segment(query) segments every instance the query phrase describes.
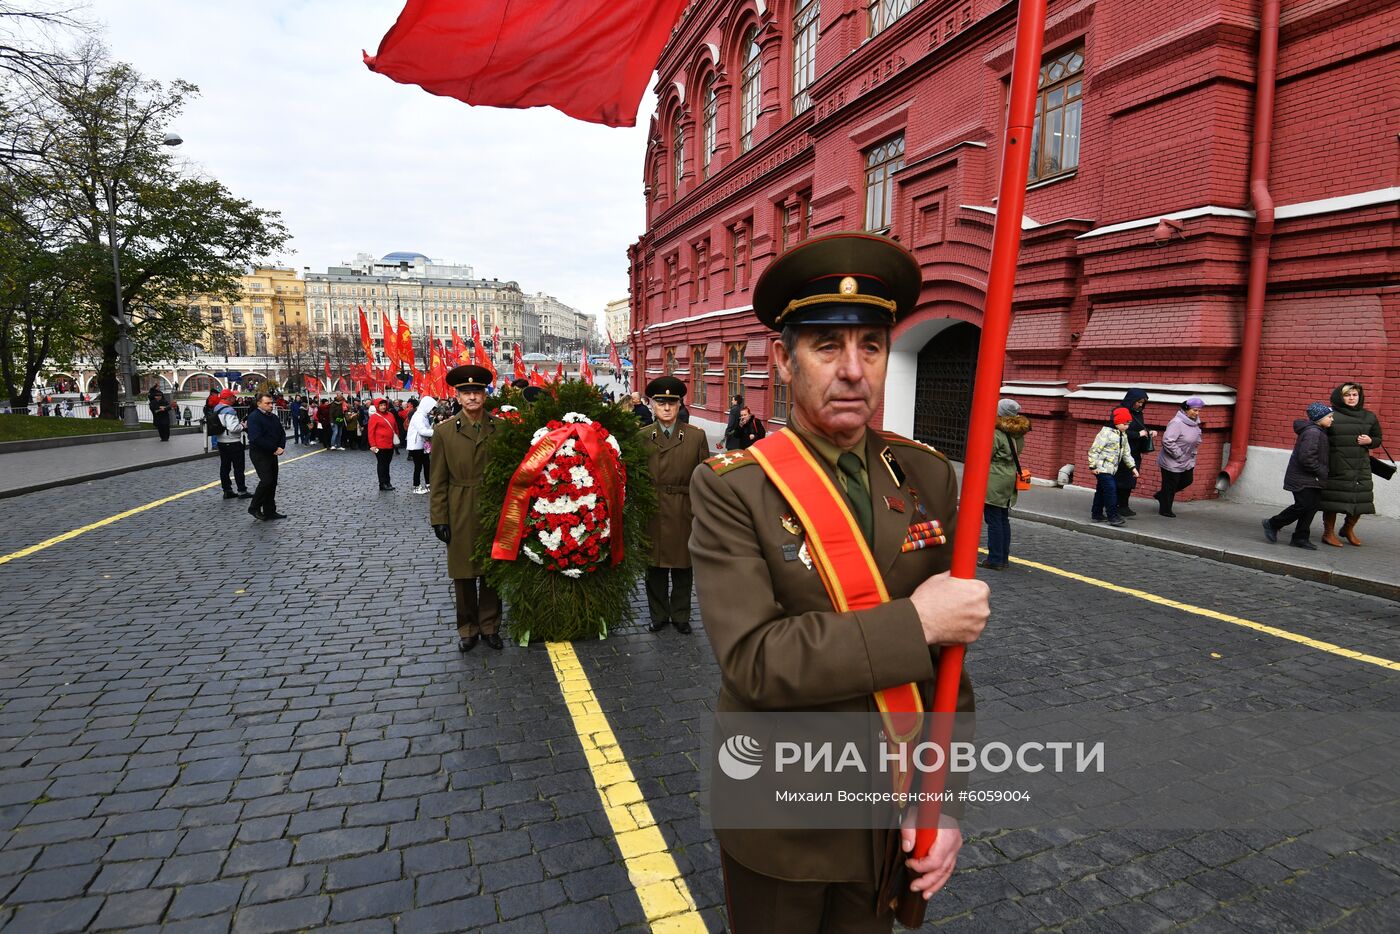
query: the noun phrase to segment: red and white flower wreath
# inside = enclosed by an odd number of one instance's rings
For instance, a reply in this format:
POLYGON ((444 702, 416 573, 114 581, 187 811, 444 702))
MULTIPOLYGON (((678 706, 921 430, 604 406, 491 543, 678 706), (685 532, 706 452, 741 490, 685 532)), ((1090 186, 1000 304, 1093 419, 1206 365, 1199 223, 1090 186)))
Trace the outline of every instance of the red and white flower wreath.
MULTIPOLYGON (((612 517, 608 513, 607 499, 595 478, 590 459, 574 438, 569 438, 556 450, 529 489, 529 507, 521 550, 530 561, 574 579, 593 572, 608 561, 612 517)), ((562 421, 552 420, 534 434, 530 443, 536 444, 548 434, 569 424, 586 424, 612 450, 619 475, 625 485, 625 469, 619 444, 602 425, 577 412, 564 414, 562 421)))

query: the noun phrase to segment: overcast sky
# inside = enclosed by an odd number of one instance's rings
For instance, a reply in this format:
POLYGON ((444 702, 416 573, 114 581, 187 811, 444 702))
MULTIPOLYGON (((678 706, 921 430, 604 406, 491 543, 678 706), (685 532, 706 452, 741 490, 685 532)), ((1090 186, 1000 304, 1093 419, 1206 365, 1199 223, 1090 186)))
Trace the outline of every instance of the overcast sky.
POLYGON ((402 8, 402 0, 89 0, 89 18, 99 25, 113 55, 153 78, 194 82, 201 92, 173 127, 186 140, 178 154, 260 207, 279 210, 293 238, 284 264, 320 271, 362 252, 418 251, 436 259, 471 264, 479 277, 517 280, 527 292, 543 291, 587 312, 600 312, 607 301, 627 296, 626 249, 644 229, 642 161, 653 97, 644 98, 636 128, 615 129, 574 121, 551 109, 509 110, 471 107, 374 74, 363 65, 361 49, 373 53, 402 8))

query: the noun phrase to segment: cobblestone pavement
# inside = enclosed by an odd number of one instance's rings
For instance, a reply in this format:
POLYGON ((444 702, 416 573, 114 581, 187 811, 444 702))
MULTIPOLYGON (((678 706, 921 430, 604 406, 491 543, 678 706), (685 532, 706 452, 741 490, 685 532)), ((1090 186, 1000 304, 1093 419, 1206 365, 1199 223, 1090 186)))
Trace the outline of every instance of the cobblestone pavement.
MULTIPOLYGON (((18 932, 129 930, 269 932, 340 926, 358 932, 645 930, 645 913, 624 867, 544 647, 457 655, 439 554, 401 460, 394 467, 399 493, 377 494, 369 455, 334 451, 282 467, 281 523, 257 524, 215 490, 189 495, 0 566, 0 929, 18 932)), ((1244 832, 996 833, 970 839, 952 883, 931 905, 927 931, 1391 931, 1400 917, 1400 836, 1390 831, 1319 831, 1296 838, 1244 832)), ((1400 673, 1019 567, 993 577, 996 619, 969 659, 983 711, 1099 706, 1400 710, 1400 673)), ((723 929, 717 853, 701 803, 708 765, 703 761, 718 673, 701 627, 690 638, 633 627, 575 649, 710 929, 723 929)), ((1382 600, 1027 523, 1016 523, 1014 553, 1393 659, 1400 658, 1400 606, 1382 600)), ((0 501, 0 555, 209 481, 214 466, 201 461, 0 501)))

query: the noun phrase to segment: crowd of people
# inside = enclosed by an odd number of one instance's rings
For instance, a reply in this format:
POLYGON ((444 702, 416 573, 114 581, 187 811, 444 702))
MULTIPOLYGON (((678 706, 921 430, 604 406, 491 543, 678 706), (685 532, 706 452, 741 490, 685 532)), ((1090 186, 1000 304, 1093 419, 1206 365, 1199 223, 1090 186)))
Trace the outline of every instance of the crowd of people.
MULTIPOLYGON (((1311 537, 1311 524, 1318 511, 1323 513, 1322 543, 1333 547, 1362 546, 1356 530, 1362 516, 1375 513, 1374 476, 1388 478, 1394 474, 1394 463, 1378 459, 1371 453, 1379 449, 1387 458, 1378 417, 1364 406, 1364 388, 1349 381, 1334 388, 1329 402, 1313 402, 1293 425, 1297 439, 1283 477, 1283 489, 1294 497, 1292 506, 1262 521, 1266 540, 1275 543, 1281 530, 1293 524, 1290 545, 1307 550, 1318 550, 1311 537)), ((1096 480, 1090 520, 1120 527, 1137 515, 1129 501, 1153 452, 1160 477, 1158 490, 1152 494, 1161 517, 1175 518, 1175 497, 1194 483, 1197 457, 1203 439, 1203 398, 1185 398, 1161 433, 1145 424, 1144 412, 1150 396, 1144 389, 1131 388, 1096 435, 1086 457, 1096 480)), ((999 401, 984 513, 988 555, 978 565, 998 571, 1009 565, 1010 535, 1009 509, 1016 504, 1018 489, 1029 489, 1029 476, 1019 462, 1031 425, 1014 399, 999 401)))

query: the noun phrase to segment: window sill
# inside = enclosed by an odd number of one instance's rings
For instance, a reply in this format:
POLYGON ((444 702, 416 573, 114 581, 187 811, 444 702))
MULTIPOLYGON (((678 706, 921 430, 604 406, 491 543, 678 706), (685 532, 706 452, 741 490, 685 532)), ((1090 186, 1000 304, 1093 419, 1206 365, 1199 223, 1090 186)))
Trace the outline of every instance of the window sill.
POLYGON ((1063 173, 1033 182, 1028 184, 1026 190, 1029 191, 1045 187, 1077 177, 1077 167, 1076 169, 1063 173))

